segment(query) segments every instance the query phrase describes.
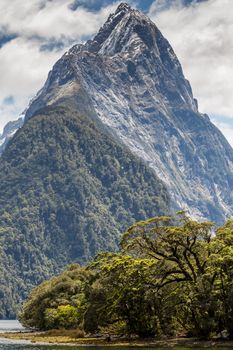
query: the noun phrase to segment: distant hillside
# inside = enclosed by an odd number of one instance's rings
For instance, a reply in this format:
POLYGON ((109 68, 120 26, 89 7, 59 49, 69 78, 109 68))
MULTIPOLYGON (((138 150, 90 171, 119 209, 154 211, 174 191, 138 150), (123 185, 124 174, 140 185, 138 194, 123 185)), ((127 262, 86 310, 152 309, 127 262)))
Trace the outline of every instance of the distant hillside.
POLYGON ((65 105, 62 107, 48 107, 40 111, 23 126, 9 143, 1 159, 0 166, 0 230, 1 238, 0 265, 0 317, 10 317, 14 315, 17 304, 24 298, 32 287, 53 274, 61 270, 65 265, 75 261, 85 263, 99 251, 116 249, 120 234, 134 221, 163 213, 168 211, 168 194, 163 184, 149 168, 126 148, 116 143, 108 133, 101 131, 99 125, 95 124, 87 117, 82 116, 75 110, 65 105))

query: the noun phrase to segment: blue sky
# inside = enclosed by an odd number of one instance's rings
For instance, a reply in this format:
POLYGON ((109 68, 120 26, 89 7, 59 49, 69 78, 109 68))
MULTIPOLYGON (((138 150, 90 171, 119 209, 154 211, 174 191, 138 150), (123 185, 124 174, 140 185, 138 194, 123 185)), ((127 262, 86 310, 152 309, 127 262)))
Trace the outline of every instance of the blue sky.
MULTIPOLYGON (((78 0, 74 2, 78 5, 77 6, 81 4, 87 8, 91 10, 99 10, 101 7, 106 6, 114 2, 110 0, 88 0, 90 1, 82 0, 78 0)), ((149 8, 153 2, 153 0, 143 0, 138 2, 139 7, 144 11, 148 11, 149 9, 149 8)))
MULTIPOLYGON (((111 0, 88 0, 90 1, 84 0, 78 0, 74 1, 74 3, 76 6, 84 5, 87 9, 92 10, 99 10, 101 7, 106 6, 113 3, 113 1, 111 0)), ((153 4, 154 0, 139 0, 137 1, 138 5, 138 9, 139 7, 142 11, 147 12, 152 4, 153 4)), ((184 5, 188 5, 194 1, 192 0, 183 0, 182 3, 184 5)), ((168 6, 173 2, 175 1, 171 0, 167 0, 167 4, 168 6)), ((200 0, 202 1, 204 0, 200 0)))
MULTIPOLYGON (((42 86, 52 66, 68 48, 75 43, 82 42, 94 35, 105 21, 110 13, 114 12, 120 1, 112 0, 0 0, 0 7, 0 132, 7 121, 17 118, 26 107, 29 101, 42 86)), ((233 145, 233 101, 232 97, 233 85, 233 44, 233 11, 232 0, 127 0, 131 5, 143 11, 154 21, 171 44, 181 62, 185 75, 192 85, 194 96, 198 99, 200 112, 208 113, 212 121, 218 126, 233 145)))

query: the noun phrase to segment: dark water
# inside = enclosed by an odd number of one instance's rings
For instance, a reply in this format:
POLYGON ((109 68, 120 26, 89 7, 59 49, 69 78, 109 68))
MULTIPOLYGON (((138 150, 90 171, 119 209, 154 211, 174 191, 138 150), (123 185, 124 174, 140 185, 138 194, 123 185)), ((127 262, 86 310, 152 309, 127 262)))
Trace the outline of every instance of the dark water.
MULTIPOLYGON (((6 332, 12 332, 23 331, 24 329, 18 321, 0 321, 0 350, 147 350, 151 348, 123 347, 104 347, 86 346, 80 347, 82 346, 75 346, 53 345, 39 345, 31 344, 30 342, 17 340, 17 341, 1 338, 1 333, 6 332)), ((222 348, 208 348, 208 350, 233 350, 233 348, 222 348)), ((175 348, 172 350, 192 350, 194 349, 182 348, 175 348)), ((158 348, 152 348, 158 350, 170 350, 172 349, 158 348)), ((195 350, 207 350, 204 348, 195 348, 195 350)))
MULTIPOLYGON (((0 350, 147 350, 151 348, 125 347, 103 347, 97 346, 99 347, 91 346, 85 346, 81 347, 79 346, 49 345, 37 345, 29 344, 1 343, 1 338, 0 341, 0 350)), ((156 350, 172 350, 170 349, 164 349, 156 348, 156 350)), ((175 349, 178 350, 192 350, 190 349, 175 349)), ((205 349, 200 349, 203 350, 205 349)))
MULTIPOLYGON (((157 350, 171 350, 171 348, 152 348, 146 347, 148 348, 138 347, 104 347, 86 346, 82 347, 78 346, 70 346, 56 345, 58 346, 52 345, 43 345, 21 344, 17 344, 1 343, 1 338, 0 340, 0 350, 150 350, 154 349, 157 350)), ((223 348, 217 347, 219 348, 208 348, 208 350, 228 350, 233 348, 223 348)), ((184 348, 173 348, 173 350, 192 350, 194 349, 184 348)), ((206 348, 195 348, 195 350, 206 350, 206 348)))
MULTIPOLYGON (((0 350, 149 350, 147 349, 153 350, 151 349, 160 350, 171 350, 171 349, 158 348, 128 347, 104 347, 86 346, 81 347, 79 346, 70 346, 56 345, 58 346, 50 345, 42 345, 22 344, 1 344, 0 342, 0 350)), ((193 350, 191 349, 187 349, 183 348, 181 349, 175 348, 173 350, 193 350)), ((202 349, 194 349, 197 350, 204 350, 204 348, 202 349)), ((222 348, 218 348, 219 349, 220 350, 224 350, 222 348)), ((212 350, 216 350, 217 348, 214 349, 208 349, 212 350)))

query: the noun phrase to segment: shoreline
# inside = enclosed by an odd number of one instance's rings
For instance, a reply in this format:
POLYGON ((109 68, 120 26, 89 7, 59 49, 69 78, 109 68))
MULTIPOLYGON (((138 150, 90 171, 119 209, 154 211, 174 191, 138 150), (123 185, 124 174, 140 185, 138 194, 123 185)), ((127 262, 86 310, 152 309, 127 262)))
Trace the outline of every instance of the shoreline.
POLYGON ((11 343, 22 343, 34 345, 78 346, 82 347, 93 346, 99 347, 103 346, 108 347, 132 347, 171 348, 213 348, 226 347, 233 348, 233 341, 223 340, 214 340, 204 341, 193 338, 175 338, 159 340, 155 339, 134 339, 130 340, 125 338, 117 338, 113 337, 110 342, 104 337, 86 337, 80 338, 62 334, 64 335, 59 336, 57 330, 54 335, 52 332, 25 332, 4 332, 0 334, 0 338, 7 340, 11 343))

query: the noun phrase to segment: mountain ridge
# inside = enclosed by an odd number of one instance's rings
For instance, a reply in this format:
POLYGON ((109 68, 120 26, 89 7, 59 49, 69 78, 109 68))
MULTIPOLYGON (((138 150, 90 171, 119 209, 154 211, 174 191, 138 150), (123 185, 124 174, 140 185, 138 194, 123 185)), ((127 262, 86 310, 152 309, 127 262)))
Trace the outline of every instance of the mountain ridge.
POLYGON ((108 19, 94 38, 86 43, 73 46, 53 67, 43 88, 26 113, 26 119, 30 118, 36 109, 49 104, 55 103, 67 95, 75 100, 78 108, 102 122, 116 138, 118 142, 122 142, 151 166, 165 183, 171 194, 174 210, 185 209, 195 218, 213 220, 221 223, 232 214, 233 187, 232 183, 233 171, 233 150, 221 133, 210 121, 207 115, 198 112, 198 104, 192 93, 191 85, 184 76, 180 63, 169 43, 150 19, 124 2, 108 19))

